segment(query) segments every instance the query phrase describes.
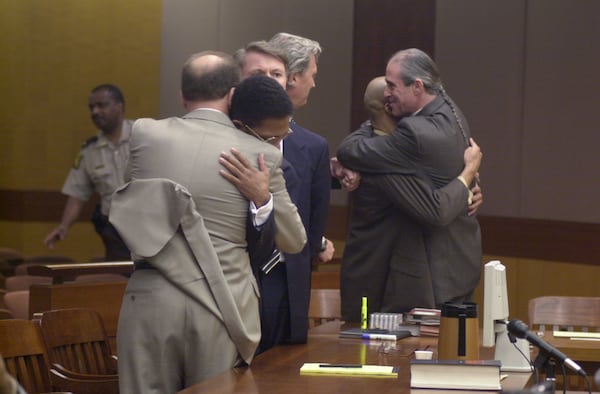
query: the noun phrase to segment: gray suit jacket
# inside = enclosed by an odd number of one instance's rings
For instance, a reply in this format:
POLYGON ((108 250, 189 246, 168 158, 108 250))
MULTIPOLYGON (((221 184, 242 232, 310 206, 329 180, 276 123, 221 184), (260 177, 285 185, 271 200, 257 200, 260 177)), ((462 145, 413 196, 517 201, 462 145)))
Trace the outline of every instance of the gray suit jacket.
POLYGON ((205 304, 207 295, 195 285, 196 281, 203 278, 207 281, 217 308, 212 310, 224 323, 230 336, 236 345, 243 359, 249 363, 253 356, 256 342, 256 332, 248 327, 239 312, 233 295, 228 286, 220 266, 218 257, 213 247, 202 217, 198 212, 191 194, 182 186, 166 179, 140 179, 129 182, 117 189, 113 197, 115 202, 111 207, 111 222, 123 236, 126 243, 133 254, 149 262, 155 267, 172 283, 199 304, 205 304), (177 260, 162 257, 160 253, 169 243, 175 244, 174 238, 178 239, 178 243, 187 244, 189 249, 186 254, 179 255, 177 260), (144 226, 139 226, 139 222, 144 222, 144 226))
MULTIPOLYGON (((336 155, 343 165, 365 174, 394 176, 401 175, 414 175, 435 190, 453 182, 464 167, 463 156, 467 144, 459 130, 450 106, 443 98, 437 97, 417 115, 403 118, 390 137, 374 137, 365 129, 349 135, 342 143, 336 155)), ((439 306, 445 302, 462 302, 470 297, 480 278, 482 257, 480 229, 476 217, 467 215, 466 203, 464 209, 451 221, 437 223, 419 219, 414 207, 406 206, 404 213, 418 219, 401 224, 405 235, 414 240, 401 247, 399 243, 395 245, 395 253, 403 253, 406 259, 422 256, 427 260, 432 281, 435 304, 439 306)), ((415 274, 409 266, 403 264, 402 274, 404 279, 415 274)), ((468 137, 470 133, 466 120, 460 110, 456 107, 468 137)), ((402 289, 393 290, 389 288, 391 298, 402 289)), ((413 203, 422 204, 420 197, 413 203)))
MULTIPOLYGON (((272 172, 270 189, 274 199, 275 219, 277 226, 276 243, 281 250, 293 253, 301 250, 306 241, 306 235, 296 208, 289 199, 280 167, 281 154, 278 150, 256 139, 237 130, 226 115, 217 111, 201 109, 192 112, 181 118, 170 118, 162 120, 140 119, 134 124, 130 146, 129 175, 132 181, 154 178, 167 179, 184 187, 191 196, 196 211, 202 218, 211 243, 217 256, 224 279, 234 301, 245 332, 247 343, 239 348, 240 355, 249 363, 260 336, 258 305, 258 292, 246 249, 246 223, 248 212, 248 202, 233 185, 220 175, 219 153, 223 151, 227 152, 233 147, 239 149, 251 162, 256 163, 259 153, 264 153, 266 163, 272 172)), ((150 262, 160 267, 166 264, 187 264, 196 260, 193 246, 182 232, 178 232, 150 262)), ((161 217, 143 216, 133 224, 130 231, 158 223, 162 220, 169 220, 164 229, 172 228, 180 215, 159 213, 162 208, 157 206, 152 211, 161 217)), ((218 316, 227 313, 220 310, 221 302, 209 297, 203 297, 204 306, 218 316)), ((111 209, 111 222, 116 218, 111 209)), ((143 259, 151 256, 136 256, 143 259)))

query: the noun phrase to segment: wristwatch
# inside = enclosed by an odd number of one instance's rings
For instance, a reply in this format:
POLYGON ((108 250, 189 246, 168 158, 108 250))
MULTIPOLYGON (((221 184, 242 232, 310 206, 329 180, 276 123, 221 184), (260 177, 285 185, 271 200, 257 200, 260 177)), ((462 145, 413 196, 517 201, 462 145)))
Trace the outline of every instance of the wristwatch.
POLYGON ((327 241, 328 241, 326 237, 322 236, 320 251, 321 252, 325 251, 327 247, 327 241))

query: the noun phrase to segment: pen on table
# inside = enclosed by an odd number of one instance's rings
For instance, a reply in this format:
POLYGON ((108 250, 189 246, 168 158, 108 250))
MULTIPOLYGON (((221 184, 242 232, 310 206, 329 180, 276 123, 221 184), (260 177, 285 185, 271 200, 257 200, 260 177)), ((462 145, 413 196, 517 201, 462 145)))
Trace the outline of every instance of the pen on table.
POLYGON ((362 365, 360 364, 319 364, 319 367, 322 368, 362 368, 362 365))
POLYGON ((366 334, 362 334, 362 339, 366 339, 385 340, 391 340, 396 341, 397 339, 396 335, 390 334, 368 334, 364 333, 366 334))

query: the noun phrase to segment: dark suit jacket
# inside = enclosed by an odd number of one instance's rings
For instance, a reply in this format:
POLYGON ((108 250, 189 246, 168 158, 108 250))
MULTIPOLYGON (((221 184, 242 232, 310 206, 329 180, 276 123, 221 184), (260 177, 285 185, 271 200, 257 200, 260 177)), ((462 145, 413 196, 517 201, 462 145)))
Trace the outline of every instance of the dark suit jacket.
POLYGON ((310 296, 311 261, 320 252, 321 240, 324 233, 328 214, 331 182, 331 177, 329 169, 329 154, 327 141, 322 137, 304 128, 292 120, 291 125, 293 132, 284 140, 283 149, 283 156, 293 168, 297 183, 295 190, 291 190, 286 176, 286 185, 305 227, 308 241, 304 249, 299 254, 285 254, 288 283, 288 289, 290 309, 290 343, 306 343, 308 327, 308 308, 310 296))
POLYGON ((268 275, 255 271, 261 292, 261 320, 263 336, 268 334, 271 338, 262 338, 259 351, 263 351, 279 343, 305 343, 307 339, 308 323, 308 309, 310 298, 311 261, 319 253, 328 213, 331 177, 329 170, 328 145, 324 138, 292 122, 293 133, 284 140, 282 168, 288 192, 292 201, 297 207, 308 237, 308 243, 299 254, 284 254, 285 264, 274 268, 268 275))
MULTIPOLYGON (((261 353, 281 343, 290 342, 291 332, 290 299, 294 300, 295 309, 303 303, 297 301, 299 297, 303 301, 303 293, 293 294, 290 298, 288 288, 288 274, 287 263, 279 263, 266 275, 260 268, 270 257, 275 245, 271 242, 269 252, 266 256, 259 253, 251 254, 251 261, 261 294, 261 302, 260 306, 261 316, 261 340, 256 354, 261 353)), ((288 192, 294 205, 299 194, 299 184, 297 174, 288 161, 284 158, 281 165, 288 192)), ((259 239, 256 243, 257 251, 265 250, 265 242, 273 238, 269 236, 273 222, 269 220, 260 233, 253 231, 252 235, 259 235, 259 239)), ((303 267, 298 265, 299 257, 292 258, 291 274, 303 273, 303 267)), ((311 286, 304 280, 304 276, 299 276, 294 283, 304 286, 311 286)), ((308 259, 308 250, 306 246, 297 256, 308 259)), ((296 333, 303 326, 295 328, 296 333)), ((295 325, 303 323, 295 321, 295 325)))
MULTIPOLYGON (((466 142, 459 130, 450 106, 443 98, 437 97, 417 115, 403 118, 390 137, 371 137, 370 131, 361 129, 350 135, 342 142, 337 155, 342 164, 363 174, 384 175, 415 175, 432 188, 440 188, 453 182, 464 166, 463 158, 466 142)), ((403 247, 395 245, 395 253, 404 253, 407 259, 413 256, 426 256, 432 281, 435 304, 439 306, 445 302, 462 302, 470 297, 479 280, 481 269, 481 239, 479 225, 475 217, 467 215, 466 204, 464 209, 455 219, 448 223, 437 223, 419 219, 412 223, 406 222, 402 224, 403 232, 410 232, 410 237, 417 239, 420 232, 423 246, 418 251, 408 243, 403 247)), ((387 285, 390 299, 404 296, 402 289, 393 289, 391 282, 387 285)), ((468 137, 470 134, 467 123, 459 109, 456 107, 468 137)), ((407 207, 407 215, 415 210, 411 207, 407 207)), ((410 269, 404 276, 412 275, 410 269)), ((371 249, 376 245, 364 246, 371 249)), ((421 203, 416 199, 415 204, 421 203)))

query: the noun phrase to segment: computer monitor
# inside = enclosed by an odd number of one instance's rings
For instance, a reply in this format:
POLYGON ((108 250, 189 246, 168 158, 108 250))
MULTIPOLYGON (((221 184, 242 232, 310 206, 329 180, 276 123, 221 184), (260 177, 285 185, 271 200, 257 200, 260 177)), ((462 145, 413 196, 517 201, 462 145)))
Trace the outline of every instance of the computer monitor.
POLYGON ((483 347, 490 347, 495 346, 495 354, 494 358, 502 363, 501 370, 515 372, 531 372, 531 366, 529 360, 530 355, 528 342, 522 339, 516 338, 516 342, 512 343, 509 337, 506 323, 509 317, 508 296, 507 292, 506 269, 504 265, 499 261, 495 260, 485 264, 484 275, 484 302, 483 325, 483 347))

